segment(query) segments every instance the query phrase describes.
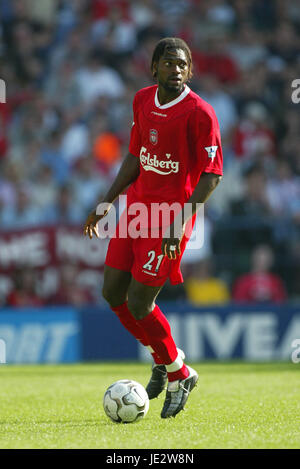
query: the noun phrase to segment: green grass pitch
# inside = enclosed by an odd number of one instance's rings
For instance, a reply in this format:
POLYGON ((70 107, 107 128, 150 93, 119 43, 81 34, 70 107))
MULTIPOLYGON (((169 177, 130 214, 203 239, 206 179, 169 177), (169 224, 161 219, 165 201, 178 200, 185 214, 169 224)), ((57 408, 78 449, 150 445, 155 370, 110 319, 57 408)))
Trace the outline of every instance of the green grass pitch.
POLYGON ((184 411, 174 419, 160 419, 160 413, 165 394, 150 402, 149 414, 141 421, 128 425, 112 423, 105 415, 102 406, 102 398, 106 388, 116 380, 126 378, 133 379, 146 386, 150 373, 150 365, 134 363, 108 363, 65 365, 0 365, 0 388, 1 394, 0 417, 0 448, 47 448, 164 449, 225 448, 300 448, 300 364, 284 363, 260 364, 207 362, 193 365, 199 374, 199 384, 191 394, 184 411))

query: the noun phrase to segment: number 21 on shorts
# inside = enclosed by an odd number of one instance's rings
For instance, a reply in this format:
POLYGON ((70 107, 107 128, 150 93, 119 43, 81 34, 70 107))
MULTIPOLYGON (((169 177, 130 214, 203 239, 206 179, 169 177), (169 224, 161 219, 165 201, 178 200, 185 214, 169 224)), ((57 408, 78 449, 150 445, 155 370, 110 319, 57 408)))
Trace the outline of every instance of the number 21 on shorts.
POLYGON ((163 254, 156 256, 156 254, 154 250, 150 250, 149 252, 148 250, 148 261, 143 265, 143 269, 150 271, 158 272, 159 268, 164 257, 164 255, 163 254))

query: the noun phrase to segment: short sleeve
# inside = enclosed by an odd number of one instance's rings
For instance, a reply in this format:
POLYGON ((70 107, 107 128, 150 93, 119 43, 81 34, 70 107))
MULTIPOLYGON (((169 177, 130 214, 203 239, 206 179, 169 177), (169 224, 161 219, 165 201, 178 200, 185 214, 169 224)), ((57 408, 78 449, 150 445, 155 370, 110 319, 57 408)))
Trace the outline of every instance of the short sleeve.
POLYGON ((135 97, 133 101, 133 119, 130 137, 129 150, 129 152, 133 155, 137 157, 139 157, 141 145, 138 119, 137 104, 137 97, 135 94, 135 97))
POLYGON ((221 138, 219 124, 213 108, 210 106, 206 112, 198 112, 194 119, 193 128, 194 138, 192 139, 194 148, 190 149, 197 159, 197 166, 201 168, 201 172, 212 173, 219 175, 223 175, 223 157, 221 143, 221 138))

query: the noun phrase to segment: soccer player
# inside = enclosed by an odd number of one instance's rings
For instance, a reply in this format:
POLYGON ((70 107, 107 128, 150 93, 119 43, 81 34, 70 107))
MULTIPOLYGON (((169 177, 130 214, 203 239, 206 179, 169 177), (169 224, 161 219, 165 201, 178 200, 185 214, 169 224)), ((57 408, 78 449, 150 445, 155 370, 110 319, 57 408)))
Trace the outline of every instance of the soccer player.
POLYGON ((93 234, 99 236, 97 222, 106 215, 115 199, 129 186, 127 194, 127 208, 121 216, 115 235, 110 241, 105 262, 103 295, 121 322, 151 353, 153 358, 152 375, 146 389, 150 399, 157 397, 164 389, 168 380, 166 396, 161 414, 162 418, 173 417, 183 409, 191 390, 195 387, 198 377, 197 372, 184 363, 184 353, 177 348, 172 336, 169 323, 155 301, 162 287, 168 278, 173 285, 183 281, 180 269, 180 261, 190 234, 185 231, 189 222, 193 223, 200 204, 206 201, 222 177, 222 153, 219 126, 213 108, 190 89, 186 84, 192 75, 192 57, 188 46, 181 38, 164 38, 158 42, 153 53, 151 69, 156 85, 144 88, 136 93, 133 103, 134 120, 132 126, 129 151, 114 181, 103 200, 107 205, 107 210, 101 215, 91 211, 84 227, 84 234, 92 238, 93 234), (134 216, 128 212, 135 202, 143 203, 150 211, 163 203, 169 207, 174 203, 179 203, 181 209, 173 212, 168 225, 168 236, 163 216, 140 221, 142 236, 121 236, 122 227, 130 224, 134 216), (186 203, 190 204, 191 211, 188 216, 183 209, 186 203))

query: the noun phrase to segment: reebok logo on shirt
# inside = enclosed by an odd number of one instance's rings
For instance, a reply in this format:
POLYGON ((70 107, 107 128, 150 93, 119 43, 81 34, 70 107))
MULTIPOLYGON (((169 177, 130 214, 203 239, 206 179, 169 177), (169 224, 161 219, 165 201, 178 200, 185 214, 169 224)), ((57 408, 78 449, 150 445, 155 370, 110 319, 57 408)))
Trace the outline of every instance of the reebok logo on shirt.
POLYGON ((146 147, 142 146, 140 152, 140 161, 145 171, 152 171, 162 175, 167 175, 173 173, 178 173, 179 169, 179 162, 171 159, 171 153, 166 153, 167 160, 159 160, 156 155, 151 156, 150 152, 148 152, 146 147))

